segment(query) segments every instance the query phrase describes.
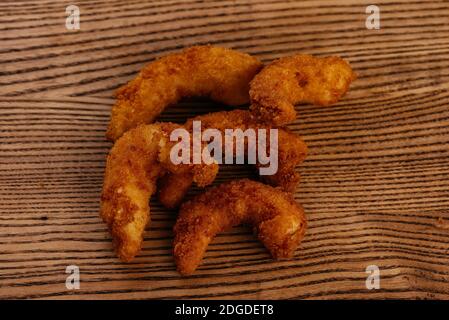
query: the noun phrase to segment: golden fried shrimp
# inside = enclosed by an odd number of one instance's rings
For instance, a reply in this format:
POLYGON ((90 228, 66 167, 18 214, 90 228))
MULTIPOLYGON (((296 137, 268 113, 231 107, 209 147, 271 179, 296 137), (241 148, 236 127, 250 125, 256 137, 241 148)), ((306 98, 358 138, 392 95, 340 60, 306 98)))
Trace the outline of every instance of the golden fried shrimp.
POLYGON ((107 159, 103 189, 101 199, 101 216, 107 224, 112 235, 118 256, 124 261, 131 261, 140 250, 143 238, 143 232, 150 219, 149 199, 156 190, 156 180, 166 171, 178 174, 191 173, 193 181, 200 186, 205 186, 213 181, 218 169, 217 164, 207 165, 174 165, 170 160, 170 150, 172 142, 168 139, 170 132, 179 126, 169 123, 161 124, 143 125, 133 129, 123 135, 114 145, 107 159))
POLYGON ((212 188, 206 192, 185 203, 181 207, 179 216, 174 227, 174 235, 173 252, 178 271, 184 275, 192 274, 201 262, 208 245, 218 233, 225 231, 237 225, 244 223, 252 225, 260 240, 275 259, 291 257, 301 241, 304 235, 306 227, 306 220, 302 207, 296 203, 292 195, 267 185, 246 179, 242 179, 223 184, 217 187, 212 188))
POLYGON ((166 107, 175 103, 184 97, 197 96, 206 96, 216 101, 229 105, 240 105, 249 102, 249 82, 262 67, 262 63, 258 59, 247 54, 224 48, 209 46, 197 46, 186 49, 179 53, 171 54, 158 59, 144 67, 136 78, 119 89, 116 94, 117 100, 112 110, 111 120, 106 136, 113 141, 118 138, 129 129, 143 123, 152 123, 155 119, 166 107))
MULTIPOLYGON (((285 128, 278 128, 278 171, 273 175, 265 175, 261 176, 262 180, 272 186, 278 186, 287 191, 294 191, 299 182, 299 174, 295 171, 295 167, 304 161, 307 153, 307 147, 300 136, 285 128)), ((220 130, 223 137, 226 129, 240 129, 244 131, 248 129, 264 129, 268 130, 273 127, 264 124, 259 121, 247 110, 235 110, 231 111, 217 112, 199 116, 189 119, 183 126, 191 132, 193 121, 201 121, 201 127, 204 131, 209 128, 220 130)), ((192 175, 189 173, 181 175, 169 174, 167 178, 163 180, 159 188, 159 200, 167 208, 178 207, 192 183, 192 175)), ((262 167, 259 163, 255 167, 262 167)), ((234 146, 234 156, 235 154, 235 144, 234 146)), ((266 147, 269 149, 269 143, 266 147)), ((246 145, 246 154, 248 150, 246 145)))
POLYGON ((347 91, 350 84, 356 77, 348 62, 338 57, 317 58, 310 55, 299 54, 292 56, 281 58, 266 66, 250 83, 250 90, 251 110, 258 117, 263 120, 276 125, 284 125, 290 123, 296 119, 294 105, 303 102, 323 106, 331 105, 337 102, 347 91))
POLYGON ((158 191, 158 198, 160 203, 166 208, 176 208, 180 205, 188 191, 193 183, 193 176, 189 172, 181 174, 171 174, 169 173, 159 180, 158 191))

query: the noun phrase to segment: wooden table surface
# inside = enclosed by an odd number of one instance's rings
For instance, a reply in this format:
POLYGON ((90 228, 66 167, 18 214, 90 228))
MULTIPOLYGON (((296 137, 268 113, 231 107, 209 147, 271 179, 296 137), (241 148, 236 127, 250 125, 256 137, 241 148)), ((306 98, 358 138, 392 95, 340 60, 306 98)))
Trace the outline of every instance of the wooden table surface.
MULTIPOLYGON (((147 298, 285 299, 408 298, 449 299, 449 1, 375 1, 381 11, 381 29, 369 31, 365 26, 367 1, 288 1, 170 0, 166 1, 116 0, 73 1, 81 10, 81 30, 67 30, 65 25, 67 1, 14 0, 0 2, 0 298, 138 299, 147 298), (164 209, 154 199, 151 225, 146 233, 143 251, 134 263, 121 263, 112 251, 111 240, 106 227, 99 217, 99 202, 106 156, 112 144, 104 138, 115 89, 135 76, 143 65, 162 55, 189 46, 208 43, 237 49, 257 56, 265 62, 299 52, 320 55, 340 55, 349 61, 359 76, 348 95, 334 107, 322 108, 304 105, 298 107, 299 117, 290 127, 303 136, 310 148, 310 156, 301 168, 302 182, 294 197, 304 205, 310 226, 304 241, 292 260, 274 262, 248 228, 239 227, 217 237, 210 246, 203 264, 193 276, 183 278, 176 272, 171 253, 172 229, 177 212, 164 209), (78 265, 81 276, 80 290, 68 290, 65 284, 68 265, 78 265), (380 289, 367 290, 365 283, 369 264, 380 268, 380 289)), ((183 102, 165 112, 161 119, 181 122, 189 116, 214 110, 214 102, 199 100, 183 102)), ((217 183, 251 174, 245 166, 222 168, 217 183)))

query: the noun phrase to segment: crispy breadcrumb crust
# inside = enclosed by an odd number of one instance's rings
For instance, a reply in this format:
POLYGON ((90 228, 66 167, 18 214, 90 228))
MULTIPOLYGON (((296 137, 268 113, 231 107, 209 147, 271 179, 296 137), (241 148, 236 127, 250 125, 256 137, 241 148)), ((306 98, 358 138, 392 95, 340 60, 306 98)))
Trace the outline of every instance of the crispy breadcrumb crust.
POLYGON ((240 224, 250 224, 260 240, 275 259, 287 258, 291 257, 303 238, 307 223, 302 207, 296 202, 291 194, 261 183, 245 179, 225 183, 213 188, 185 203, 181 207, 179 216, 174 227, 174 233, 173 252, 178 271, 184 275, 192 274, 200 264, 206 251, 207 247, 216 235, 240 224))
POLYGON ((152 123, 156 118, 166 107, 175 103, 184 97, 197 96, 206 96, 216 101, 229 105, 241 105, 249 102, 249 83, 262 67, 262 63, 256 58, 246 54, 225 48, 209 46, 195 46, 184 50, 179 53, 170 54, 162 57, 144 67, 136 78, 117 90, 116 95, 117 101, 113 108, 109 127, 106 135, 111 140, 115 140, 128 130, 142 123, 152 123))
POLYGON ((150 220, 150 214, 149 199, 156 190, 156 180, 166 172, 181 174, 188 172, 192 174, 192 180, 201 187, 213 182, 219 167, 215 164, 209 165, 175 165, 170 162, 169 154, 172 144, 169 140, 169 133, 180 126, 169 123, 161 124, 142 125, 127 132, 116 142, 108 155, 101 198, 101 204, 100 215, 107 224, 113 238, 115 248, 120 259, 124 261, 131 261, 141 248, 144 229, 150 220))
MULTIPOLYGON (((278 186, 287 191, 293 192, 296 188, 300 179, 299 173, 295 171, 295 167, 305 160, 307 153, 307 146, 300 136, 285 128, 278 128, 278 171, 273 175, 265 175, 261 176, 261 180, 273 186, 278 186)), ((193 121, 201 121, 201 126, 202 130, 213 128, 221 131, 223 142, 225 129, 240 129, 244 131, 248 129, 252 129, 256 130, 261 129, 269 130, 275 127, 262 123, 247 110, 234 110, 230 111, 217 112, 199 116, 189 119, 183 126, 191 132, 193 121)), ((181 175, 176 175, 170 174, 162 179, 159 189, 159 200, 166 208, 174 208, 179 206, 192 183, 192 177, 189 173, 181 175)), ((269 150, 269 145, 268 143, 265 150, 269 150)), ((244 150, 246 155, 248 150, 244 150)), ((235 145, 234 147, 234 156, 235 154, 235 145)), ((260 167, 259 163, 256 167, 260 167)))
POLYGON ((254 77, 250 84, 250 91, 251 109, 255 116, 277 125, 284 125, 290 123, 296 119, 295 105, 303 102, 321 106, 326 106, 334 104, 347 92, 352 81, 356 79, 356 75, 351 68, 348 62, 339 57, 334 56, 321 58, 303 54, 285 57, 279 59, 266 66, 263 70, 254 77))

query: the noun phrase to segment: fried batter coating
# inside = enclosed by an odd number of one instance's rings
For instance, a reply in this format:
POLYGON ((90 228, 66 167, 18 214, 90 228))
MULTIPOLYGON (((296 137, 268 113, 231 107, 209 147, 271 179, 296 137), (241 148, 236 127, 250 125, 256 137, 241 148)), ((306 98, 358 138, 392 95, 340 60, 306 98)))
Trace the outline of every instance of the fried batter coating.
POLYGON ((193 178, 192 174, 188 173, 178 174, 171 174, 169 173, 159 180, 158 191, 158 197, 159 201, 165 208, 169 208, 171 209, 179 207, 193 183, 193 178))
POLYGON ((302 207, 296 203, 292 195, 267 185, 246 179, 242 179, 223 184, 213 188, 182 205, 180 210, 180 214, 174 228, 174 256, 178 271, 184 275, 192 274, 201 262, 208 245, 217 234, 243 223, 252 225, 259 239, 275 259, 291 257, 301 241, 304 235, 306 227, 306 220, 302 207))
POLYGON ((216 164, 208 165, 174 165, 170 160, 170 151, 172 144, 169 139, 170 132, 180 126, 173 124, 165 123, 163 124, 142 125, 127 132, 116 142, 108 155, 101 201, 101 216, 107 224, 112 235, 118 256, 124 261, 131 261, 141 249, 144 230, 150 219, 149 199, 156 190, 156 182, 159 177, 166 172, 170 172, 178 174, 191 173, 193 181, 200 186, 204 186, 212 182, 219 168, 216 164))
POLYGON ((249 82, 262 67, 262 63, 255 57, 229 49, 210 46, 196 46, 184 50, 179 53, 171 54, 160 58, 144 67, 136 78, 119 89, 116 94, 117 100, 112 110, 111 120, 106 136, 113 141, 118 138, 129 129, 143 123, 152 123, 155 119, 166 107, 175 103, 184 97, 197 96, 206 96, 216 101, 229 105, 241 105, 249 102, 249 82))
MULTIPOLYGON (((307 153, 307 147, 300 136, 285 128, 278 128, 278 170, 276 174, 272 175, 265 175, 261 176, 262 180, 272 186, 280 186, 283 190, 293 192, 299 183, 300 175, 295 171, 295 167, 304 161, 307 153)), ((183 126, 191 132, 193 121, 201 121, 202 130, 213 128, 221 131, 223 142, 225 129, 240 129, 244 131, 248 129, 264 129, 268 130, 273 127, 264 124, 257 119, 247 110, 235 110, 229 111, 217 112, 199 116, 189 119, 183 126)), ((192 177, 190 173, 180 175, 169 174, 162 182, 159 187, 159 200, 166 208, 174 208, 179 206, 192 183, 192 177)), ((256 167, 262 166, 257 163, 256 167)), ((266 146, 269 151, 269 144, 266 146)), ((234 146, 234 156, 235 154, 235 144, 234 146)), ((249 151, 246 148, 245 153, 249 151)))
POLYGON ((351 82, 356 79, 356 75, 352 70, 348 62, 336 56, 321 58, 314 57, 310 55, 299 54, 278 59, 267 66, 250 82, 250 89, 251 109, 256 116, 263 120, 276 125, 284 125, 290 123, 296 119, 295 105, 303 102, 323 106, 331 105, 337 102, 347 91, 351 82))

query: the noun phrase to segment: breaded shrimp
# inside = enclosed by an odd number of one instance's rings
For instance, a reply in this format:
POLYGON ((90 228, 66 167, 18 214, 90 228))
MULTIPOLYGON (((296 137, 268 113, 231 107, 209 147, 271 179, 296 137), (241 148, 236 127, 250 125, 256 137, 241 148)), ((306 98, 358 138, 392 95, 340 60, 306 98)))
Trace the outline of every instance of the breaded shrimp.
POLYGON ((179 216, 174 227, 174 235, 173 252, 178 271, 184 275, 192 274, 201 262, 208 245, 217 234, 240 224, 245 223, 252 225, 260 240, 275 259, 291 257, 301 241, 304 235, 306 227, 306 220, 302 207, 296 203, 292 195, 261 183, 242 178, 213 188, 185 203, 181 207, 179 216))
MULTIPOLYGON (((280 186, 283 190, 293 192, 296 188, 300 179, 299 174, 295 171, 295 167, 304 161, 307 153, 307 147, 300 136, 285 128, 278 128, 278 171, 273 175, 265 175, 261 176, 262 180, 272 186, 280 186)), ((201 121, 201 126, 202 130, 213 128, 221 131, 223 142, 225 129, 240 129, 244 131, 248 129, 264 129, 269 130, 273 128, 259 121, 247 110, 234 110, 230 111, 217 112, 199 116, 189 119, 184 126, 187 130, 192 131, 192 127, 193 121, 201 121)), ((170 174, 162 180, 159 189, 159 200, 167 208, 178 207, 192 183, 192 175, 188 173, 180 175, 170 174)), ((245 153, 249 152, 247 144, 245 153)), ((269 144, 265 147, 269 150, 269 144)), ((235 144, 234 146, 234 156, 235 154, 235 144)), ((260 167, 260 163, 255 166, 260 167)))
POLYGON ((229 105, 241 105, 249 102, 249 82, 262 67, 262 63, 255 57, 229 49, 210 46, 197 46, 186 49, 179 53, 171 54, 160 58, 144 67, 136 78, 119 89, 116 94, 117 100, 112 110, 111 121, 106 135, 111 140, 117 139, 126 131, 143 123, 152 123, 156 118, 166 107, 175 103, 184 97, 197 96, 206 96, 216 101, 229 105))
POLYGON ((170 131, 180 126, 168 123, 162 124, 143 125, 133 129, 126 133, 115 143, 108 156, 101 199, 101 216, 107 224, 112 235, 118 256, 124 261, 131 261, 141 249, 144 230, 150 219, 149 199, 156 190, 156 180, 167 171, 178 174, 191 173, 193 181, 200 186, 205 186, 213 181, 218 169, 217 164, 205 165, 174 165, 170 160, 170 149, 172 144, 169 140, 170 131))
POLYGON ((337 102, 347 91, 350 84, 356 77, 348 62, 338 57, 317 58, 310 55, 299 54, 278 59, 267 66, 250 82, 250 89, 251 109, 254 115, 265 121, 277 125, 284 125, 290 123, 296 119, 295 105, 303 102, 323 106, 331 105, 337 102))

